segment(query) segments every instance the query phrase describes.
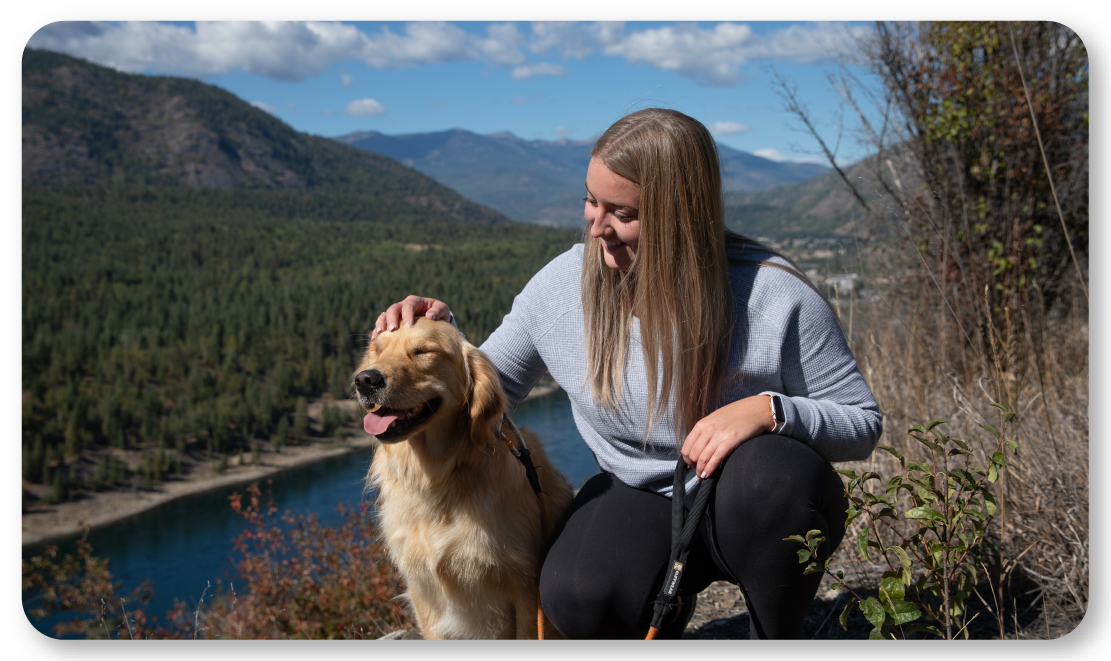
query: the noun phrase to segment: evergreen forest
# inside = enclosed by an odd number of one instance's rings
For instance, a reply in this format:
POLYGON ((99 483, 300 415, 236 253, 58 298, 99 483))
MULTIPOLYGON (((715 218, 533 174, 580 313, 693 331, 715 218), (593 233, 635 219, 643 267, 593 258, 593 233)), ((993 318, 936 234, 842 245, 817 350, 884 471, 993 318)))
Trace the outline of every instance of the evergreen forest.
POLYGON ((282 441, 304 431, 304 400, 328 393, 335 399, 347 398, 351 373, 378 313, 412 292, 448 301, 463 332, 477 345, 494 330, 527 280, 544 264, 577 240, 574 232, 505 222, 462 222, 442 213, 419 214, 412 206, 392 210, 380 199, 326 192, 229 190, 121 185, 63 186, 23 185, 22 355, 23 475, 30 482, 55 485, 50 498, 62 500, 75 489, 111 486, 123 469, 98 449, 146 449, 162 471, 173 468, 162 458, 183 453, 238 453, 262 440, 282 441))

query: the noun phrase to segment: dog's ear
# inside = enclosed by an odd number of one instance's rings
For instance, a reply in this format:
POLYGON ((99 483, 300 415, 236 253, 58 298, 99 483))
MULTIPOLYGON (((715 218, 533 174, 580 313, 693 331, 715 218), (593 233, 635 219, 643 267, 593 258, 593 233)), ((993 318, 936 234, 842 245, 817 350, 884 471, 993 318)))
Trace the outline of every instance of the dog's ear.
POLYGON ((497 370, 491 361, 482 352, 466 343, 464 351, 470 378, 468 383, 467 400, 469 406, 470 432, 472 439, 480 448, 495 437, 495 430, 500 423, 500 419, 506 408, 507 403, 497 370))

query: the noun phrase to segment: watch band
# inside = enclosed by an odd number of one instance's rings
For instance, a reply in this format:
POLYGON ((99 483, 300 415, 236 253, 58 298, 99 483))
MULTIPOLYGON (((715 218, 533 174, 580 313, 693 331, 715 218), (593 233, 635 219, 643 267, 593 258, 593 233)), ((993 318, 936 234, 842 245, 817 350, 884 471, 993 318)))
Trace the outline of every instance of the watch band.
POLYGON ((777 393, 768 393, 770 401, 772 418, 774 423, 774 428, 770 433, 778 435, 785 425, 785 411, 782 403, 781 398, 777 393))

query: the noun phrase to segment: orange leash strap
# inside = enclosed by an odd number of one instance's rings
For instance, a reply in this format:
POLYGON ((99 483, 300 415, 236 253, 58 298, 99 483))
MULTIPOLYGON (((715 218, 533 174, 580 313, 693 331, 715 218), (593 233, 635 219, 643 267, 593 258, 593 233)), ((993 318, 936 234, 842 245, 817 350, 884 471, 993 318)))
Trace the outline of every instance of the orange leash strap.
MULTIPOLYGON (((538 640, 545 640, 545 628, 543 607, 541 601, 539 583, 540 572, 545 558, 541 556, 540 565, 537 570, 537 593, 538 607, 537 611, 538 625, 538 640)), ((547 514, 544 502, 540 495, 541 492, 536 492, 537 501, 540 507, 541 517, 542 536, 546 547, 548 541, 548 535, 547 514)))

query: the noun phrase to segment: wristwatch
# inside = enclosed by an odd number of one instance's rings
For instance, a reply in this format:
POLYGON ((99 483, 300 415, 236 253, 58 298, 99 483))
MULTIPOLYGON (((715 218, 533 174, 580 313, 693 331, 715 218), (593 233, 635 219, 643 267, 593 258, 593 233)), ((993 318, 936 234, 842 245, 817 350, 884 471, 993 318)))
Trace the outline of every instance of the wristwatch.
POLYGON ((767 393, 770 398, 772 418, 775 424, 774 429, 769 433, 778 434, 783 428, 786 421, 784 408, 780 395, 773 393, 767 393))

